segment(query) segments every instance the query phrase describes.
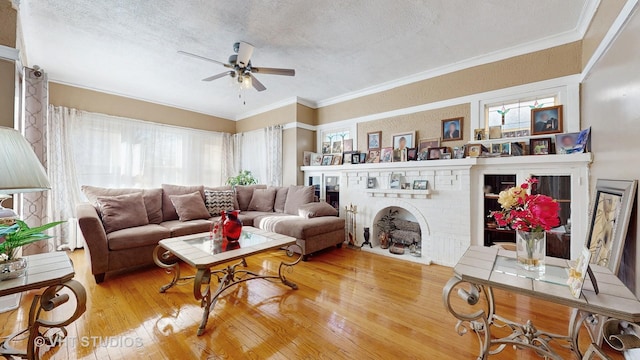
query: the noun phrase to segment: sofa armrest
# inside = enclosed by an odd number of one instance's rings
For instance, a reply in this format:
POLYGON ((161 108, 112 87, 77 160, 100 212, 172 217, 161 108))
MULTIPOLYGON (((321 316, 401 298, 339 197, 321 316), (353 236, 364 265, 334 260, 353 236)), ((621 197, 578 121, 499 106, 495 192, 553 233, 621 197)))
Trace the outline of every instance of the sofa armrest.
POLYGON ((108 269, 108 263, 109 253, 107 236, 102 222, 95 207, 88 203, 81 203, 76 206, 77 217, 79 226, 85 239, 89 256, 93 274, 104 274, 108 269))

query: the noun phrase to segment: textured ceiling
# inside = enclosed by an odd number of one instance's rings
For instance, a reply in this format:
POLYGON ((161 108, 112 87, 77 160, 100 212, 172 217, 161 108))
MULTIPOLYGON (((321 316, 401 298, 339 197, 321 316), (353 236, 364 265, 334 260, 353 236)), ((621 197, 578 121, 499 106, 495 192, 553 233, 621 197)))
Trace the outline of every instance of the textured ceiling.
POLYGON ((132 0, 21 0, 20 11, 28 65, 39 65, 47 71, 51 80, 128 96, 233 119, 260 108, 297 96, 313 103, 401 78, 536 41, 543 41, 577 33, 586 7, 592 0, 423 0, 364 0, 342 1, 292 0, 286 1, 132 0), (254 66, 296 68, 296 77, 257 75, 268 90, 260 93, 252 89, 245 92, 246 105, 239 100, 237 87, 225 78, 208 83, 199 80, 225 70, 221 66, 176 54, 177 50, 183 50, 225 62, 232 53, 232 44, 240 39, 256 46, 252 59, 254 66))

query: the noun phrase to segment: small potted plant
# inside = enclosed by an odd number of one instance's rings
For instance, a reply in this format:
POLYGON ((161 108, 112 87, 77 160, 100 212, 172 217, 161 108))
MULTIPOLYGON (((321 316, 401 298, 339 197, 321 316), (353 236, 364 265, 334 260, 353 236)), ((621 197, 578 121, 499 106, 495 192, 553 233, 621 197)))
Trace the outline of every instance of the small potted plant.
POLYGON ((237 176, 233 177, 229 177, 226 182, 227 185, 235 186, 238 185, 250 185, 257 184, 257 179, 252 175, 251 171, 245 170, 241 170, 237 176))
POLYGON ((378 237, 381 249, 386 249, 389 247, 390 243, 391 232, 396 229, 395 223, 394 222, 398 213, 398 209, 390 209, 388 213, 384 215, 377 221, 376 225, 379 231, 378 237))
POLYGON ((39 241, 52 238, 42 232, 63 223, 63 221, 54 222, 37 227, 31 229, 24 221, 16 220, 14 224, 8 224, 0 225, 0 280, 16 278, 23 275, 27 266, 26 259, 17 257, 18 249, 23 246, 39 241))

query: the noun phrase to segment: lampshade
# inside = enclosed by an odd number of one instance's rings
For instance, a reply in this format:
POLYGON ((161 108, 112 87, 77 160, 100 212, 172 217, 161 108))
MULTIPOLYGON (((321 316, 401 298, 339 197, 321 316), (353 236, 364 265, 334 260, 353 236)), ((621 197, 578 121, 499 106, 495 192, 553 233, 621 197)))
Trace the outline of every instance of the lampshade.
POLYGON ((0 127, 0 194, 10 194, 40 191, 50 189, 49 181, 44 169, 30 145, 22 135, 14 129, 5 127, 0 127))

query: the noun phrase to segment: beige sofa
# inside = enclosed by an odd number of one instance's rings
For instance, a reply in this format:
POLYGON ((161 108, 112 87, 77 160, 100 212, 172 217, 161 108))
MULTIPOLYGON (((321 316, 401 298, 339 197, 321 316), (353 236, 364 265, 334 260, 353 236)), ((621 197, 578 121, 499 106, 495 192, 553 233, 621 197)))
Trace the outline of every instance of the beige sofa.
POLYGON ((337 211, 325 203, 313 203, 314 193, 312 187, 297 186, 285 187, 267 187, 263 185, 239 186, 234 190, 229 187, 207 188, 203 186, 185 186, 163 185, 161 189, 111 189, 83 186, 83 191, 90 202, 77 205, 77 216, 79 225, 86 242, 85 252, 88 256, 96 282, 102 283, 106 273, 153 263, 153 252, 161 239, 210 231, 212 221, 219 219, 213 215, 221 202, 226 206, 241 210, 240 217, 244 225, 295 237, 302 250, 303 259, 307 260, 310 254, 332 246, 340 247, 344 239, 344 219, 337 217, 337 211), (207 213, 202 215, 203 202, 207 213), (219 201, 209 201, 213 198, 219 201))

